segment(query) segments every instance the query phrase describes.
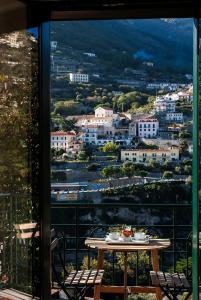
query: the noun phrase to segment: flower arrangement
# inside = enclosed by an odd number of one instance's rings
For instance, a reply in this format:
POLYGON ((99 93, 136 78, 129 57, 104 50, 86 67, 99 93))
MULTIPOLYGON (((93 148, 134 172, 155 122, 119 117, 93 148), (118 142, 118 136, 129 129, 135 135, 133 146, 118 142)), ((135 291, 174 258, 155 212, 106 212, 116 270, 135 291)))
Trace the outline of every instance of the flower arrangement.
POLYGON ((138 232, 145 233, 146 235, 147 231, 146 228, 138 228, 131 226, 133 225, 127 225, 125 224, 121 225, 120 224, 116 225, 110 226, 108 231, 111 233, 118 233, 130 236, 132 236, 136 233, 134 232, 138 232))

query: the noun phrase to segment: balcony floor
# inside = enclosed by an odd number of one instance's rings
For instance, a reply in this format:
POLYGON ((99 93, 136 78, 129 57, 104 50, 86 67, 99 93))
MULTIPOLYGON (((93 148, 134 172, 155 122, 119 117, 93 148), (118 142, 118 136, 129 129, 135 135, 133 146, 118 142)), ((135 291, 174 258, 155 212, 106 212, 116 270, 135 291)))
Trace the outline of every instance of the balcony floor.
POLYGON ((0 293, 0 300, 33 300, 33 299, 37 300, 39 298, 33 298, 33 297, 29 295, 13 289, 4 289, 6 290, 1 290, 0 293))

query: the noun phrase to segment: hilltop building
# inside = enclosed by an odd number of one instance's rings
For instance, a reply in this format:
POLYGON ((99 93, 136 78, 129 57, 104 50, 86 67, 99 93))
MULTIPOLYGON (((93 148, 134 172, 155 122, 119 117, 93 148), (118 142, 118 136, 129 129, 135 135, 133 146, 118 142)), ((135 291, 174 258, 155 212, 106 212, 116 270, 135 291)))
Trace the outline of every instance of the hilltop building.
POLYGON ((162 97, 156 97, 156 99, 154 103, 155 109, 155 110, 157 113, 170 112, 175 112, 175 108, 176 106, 175 101, 168 97, 164 96, 162 97))
POLYGON ((120 118, 119 114, 114 113, 112 109, 108 108, 98 107, 99 108, 95 109, 95 115, 85 115, 73 116, 72 118, 77 121, 76 126, 81 127, 91 125, 99 125, 99 126, 103 125, 107 127, 119 126, 118 125, 119 123, 121 118, 120 118))
POLYGON ((113 117, 113 109, 109 108, 101 107, 97 107, 99 108, 95 109, 95 116, 96 118, 101 117, 113 117))

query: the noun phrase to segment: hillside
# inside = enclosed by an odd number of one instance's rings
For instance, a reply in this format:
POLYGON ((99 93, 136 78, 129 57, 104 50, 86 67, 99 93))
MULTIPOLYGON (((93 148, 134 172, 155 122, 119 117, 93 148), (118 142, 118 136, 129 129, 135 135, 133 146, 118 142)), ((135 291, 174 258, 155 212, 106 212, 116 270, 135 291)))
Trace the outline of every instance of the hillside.
POLYGON ((86 52, 95 52, 102 62, 110 67, 115 68, 114 63, 123 68, 126 66, 136 67, 144 61, 150 61, 154 62, 154 69, 164 72, 192 73, 192 19, 175 19, 169 23, 167 20, 155 19, 152 20, 121 20, 99 21, 78 21, 52 22, 51 28, 52 34, 51 39, 56 40, 64 49, 67 47, 86 52))

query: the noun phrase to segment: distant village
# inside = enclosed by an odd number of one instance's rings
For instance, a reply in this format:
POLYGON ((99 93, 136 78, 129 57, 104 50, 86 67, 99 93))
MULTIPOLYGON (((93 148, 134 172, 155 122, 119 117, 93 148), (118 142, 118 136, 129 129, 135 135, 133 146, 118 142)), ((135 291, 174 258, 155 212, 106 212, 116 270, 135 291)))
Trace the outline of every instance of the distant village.
MULTIPOLYGON (((103 65, 97 66, 98 58, 96 53, 65 48, 65 55, 61 55, 61 49, 56 41, 51 41, 51 75, 53 82, 51 107, 53 115, 52 121, 51 144, 52 170, 52 197, 57 200, 84 200, 86 196, 88 201, 94 192, 99 193, 106 190, 133 186, 137 184, 143 185, 149 182, 158 182, 166 180, 188 180, 191 175, 192 153, 193 149, 192 142, 192 74, 186 74, 183 82, 174 82, 165 78, 151 78, 149 70, 155 67, 153 61, 142 61, 141 69, 125 68, 117 74, 112 71, 109 75, 103 65), (113 98, 118 101, 119 97, 128 97, 134 90, 138 95, 147 98, 143 100, 146 105, 146 110, 139 110, 132 106, 132 99, 130 99, 131 110, 121 102, 114 106, 113 98), (77 113, 71 109, 71 115, 66 107, 65 114, 56 114, 55 110, 59 97, 65 99, 69 97, 71 103, 83 108, 77 113), (104 90, 104 94, 99 94, 99 100, 96 92, 100 90, 104 90), (63 123, 68 125, 64 131, 63 123), (108 98, 105 103, 103 97, 108 98)), ((68 100, 64 100, 62 105, 68 105, 68 100)), ((139 100, 136 107, 138 109, 141 105, 139 100)))
MULTIPOLYGON (((156 97, 153 111, 145 115, 135 115, 128 113, 116 113, 110 108, 102 107, 95 108, 95 115, 80 115, 67 117, 67 120, 71 120, 76 121, 75 125, 78 129, 75 131, 64 132, 60 131, 51 133, 51 147, 57 150, 63 149, 68 156, 72 158, 76 158, 77 154, 83 149, 84 145, 89 145, 95 147, 99 147, 109 143, 119 144, 121 161, 130 161, 140 163, 146 163, 151 159, 161 162, 167 160, 177 161, 180 159, 179 152, 179 143, 177 139, 173 139, 173 134, 181 132, 184 121, 184 114, 176 111, 176 102, 183 98, 190 102, 192 101, 192 96, 187 90, 179 92, 156 97), (141 142, 149 145, 157 145, 157 149, 139 149, 138 147, 141 142)), ((188 151, 191 151, 190 146, 188 151)))

